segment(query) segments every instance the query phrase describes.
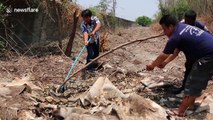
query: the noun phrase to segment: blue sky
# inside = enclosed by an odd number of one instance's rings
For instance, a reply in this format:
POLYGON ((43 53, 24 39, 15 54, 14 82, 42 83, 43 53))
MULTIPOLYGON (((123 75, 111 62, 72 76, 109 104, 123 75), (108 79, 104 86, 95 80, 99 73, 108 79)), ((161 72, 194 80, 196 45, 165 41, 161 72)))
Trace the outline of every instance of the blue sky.
MULTIPOLYGON (((135 19, 139 16, 147 16, 151 18, 154 18, 154 16, 158 11, 158 0, 117 0, 116 16, 124 18, 130 20, 135 21, 135 19)), ((86 8, 94 6, 98 4, 100 0, 77 0, 77 3, 81 5, 82 7, 86 8)))

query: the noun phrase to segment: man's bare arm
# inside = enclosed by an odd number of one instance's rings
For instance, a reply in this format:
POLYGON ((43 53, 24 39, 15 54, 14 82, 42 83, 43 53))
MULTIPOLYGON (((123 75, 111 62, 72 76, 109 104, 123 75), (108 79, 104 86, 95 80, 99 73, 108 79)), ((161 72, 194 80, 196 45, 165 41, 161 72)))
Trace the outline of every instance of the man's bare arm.
POLYGON ((92 31, 95 33, 100 30, 101 26, 101 23, 97 23, 97 24, 94 30, 92 31))
POLYGON ((87 46, 88 44, 88 40, 89 36, 87 32, 84 32, 83 35, 84 44, 87 46))
POLYGON ((161 53, 151 64, 147 65, 147 70, 152 70, 157 66, 161 65, 169 56, 170 54, 161 53))
POLYGON ((98 22, 95 28, 91 33, 90 36, 94 37, 95 33, 100 30, 101 26, 100 22, 99 24, 98 22))

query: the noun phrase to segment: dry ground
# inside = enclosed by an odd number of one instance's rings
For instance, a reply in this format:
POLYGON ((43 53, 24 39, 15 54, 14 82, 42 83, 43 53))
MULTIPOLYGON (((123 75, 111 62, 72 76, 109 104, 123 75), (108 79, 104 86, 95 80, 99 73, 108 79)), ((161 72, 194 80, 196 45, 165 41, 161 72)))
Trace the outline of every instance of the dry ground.
MULTIPOLYGON (((38 57, 36 56, 23 56, 7 60, 0 61, 0 82, 3 89, 0 92, 1 97, 0 100, 0 116, 2 120, 7 118, 8 119, 15 118, 18 114, 18 118, 23 117, 22 112, 25 111, 31 111, 38 116, 46 116, 53 117, 47 111, 43 110, 34 104, 41 103, 50 103, 56 105, 75 106, 67 98, 81 94, 89 89, 89 88, 99 76, 107 76, 118 89, 125 93, 134 92, 144 97, 147 97, 155 101, 166 108, 175 107, 180 103, 164 104, 161 103, 162 98, 166 99, 174 95, 167 94, 163 89, 154 89, 150 92, 149 90, 145 91, 141 90, 143 86, 141 82, 146 79, 159 82, 165 82, 170 84, 179 86, 181 82, 179 81, 183 78, 184 66, 184 55, 180 53, 179 57, 163 69, 156 69, 150 72, 145 71, 141 71, 148 63, 155 59, 156 56, 162 51, 167 40, 167 37, 162 37, 143 42, 130 45, 118 50, 99 60, 100 63, 104 63, 104 68, 100 69, 94 74, 86 74, 86 80, 82 80, 82 75, 80 74, 73 78, 76 82, 68 84, 69 92, 63 97, 53 96, 55 88, 63 82, 72 62, 71 58, 65 57, 63 54, 59 55, 47 55, 38 57), (7 90, 8 84, 15 85, 24 85, 20 83, 28 83, 23 86, 16 88, 11 87, 12 92, 7 90), (33 96, 28 95, 33 93, 33 96)), ((107 44, 109 49, 126 42, 137 39, 149 37, 160 33, 148 27, 133 27, 128 29, 117 29, 114 33, 109 35, 107 44)), ((187 117, 189 119, 204 119, 209 114, 206 112, 194 115, 194 114, 187 117)), ((82 67, 86 54, 84 54, 75 69, 76 70, 82 67)), ((212 94, 213 85, 209 85, 208 89, 204 92, 212 94)), ((75 52, 73 56, 76 56, 80 49, 81 48, 75 48, 75 52)))

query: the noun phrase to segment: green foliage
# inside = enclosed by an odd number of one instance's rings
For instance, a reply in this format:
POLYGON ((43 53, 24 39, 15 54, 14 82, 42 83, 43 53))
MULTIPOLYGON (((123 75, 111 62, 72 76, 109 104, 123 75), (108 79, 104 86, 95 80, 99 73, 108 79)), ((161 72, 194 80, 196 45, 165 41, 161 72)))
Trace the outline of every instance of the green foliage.
POLYGON ((0 41, 0 50, 1 52, 5 50, 5 41, 0 41))
POLYGON ((115 29, 117 26, 116 17, 112 15, 108 16, 108 21, 110 25, 111 28, 115 30, 115 29))
POLYGON ((139 25, 145 26, 149 26, 152 22, 151 18, 150 18, 146 16, 141 16, 137 18, 136 21, 139 25))
POLYGON ((169 14, 175 15, 179 20, 183 19, 183 18, 185 11, 187 11, 189 8, 188 2, 185 0, 180 0, 176 1, 172 0, 166 0, 166 2, 165 3, 161 2, 159 4, 160 13, 156 16, 157 18, 155 19, 159 19, 162 15, 169 14), (171 4, 172 2, 172 6, 171 4))
POLYGON ((111 28, 115 29, 117 25, 116 22, 115 13, 114 15, 113 8, 111 8, 112 0, 100 0, 99 4, 96 6, 88 8, 92 11, 93 15, 97 16, 101 21, 105 21, 104 23, 108 25, 111 28))
POLYGON ((115 16, 116 1, 116 0, 115 1, 109 0, 100 0, 99 4, 96 6, 95 6, 100 12, 105 13, 109 15, 115 16))
POLYGON ((92 12, 93 15, 98 17, 103 25, 104 23, 102 22, 107 21, 109 23, 110 27, 114 29, 116 26, 116 20, 115 16, 108 14, 108 16, 105 12, 101 12, 99 8, 96 6, 95 7, 91 7, 89 8, 92 12), (106 17, 103 17, 104 16, 106 17))
POLYGON ((97 16, 101 13, 99 13, 99 9, 96 7, 90 7, 89 10, 91 10, 92 14, 96 16, 97 16))
POLYGON ((99 4, 95 7, 100 10, 102 12, 107 13, 107 12, 109 9, 111 1, 107 0, 100 0, 99 4))
POLYGON ((162 3, 159 3, 160 15, 161 16, 167 14, 171 13, 169 12, 169 8, 165 7, 162 3))
POLYGON ((186 0, 180 0, 180 2, 178 2, 177 6, 173 8, 175 9, 172 10, 172 14, 173 13, 177 16, 179 20, 183 19, 185 11, 187 11, 189 8, 189 6, 186 0))
POLYGON ((6 7, 1 3, 0 4, 0 22, 4 22, 5 16, 4 15, 6 7))

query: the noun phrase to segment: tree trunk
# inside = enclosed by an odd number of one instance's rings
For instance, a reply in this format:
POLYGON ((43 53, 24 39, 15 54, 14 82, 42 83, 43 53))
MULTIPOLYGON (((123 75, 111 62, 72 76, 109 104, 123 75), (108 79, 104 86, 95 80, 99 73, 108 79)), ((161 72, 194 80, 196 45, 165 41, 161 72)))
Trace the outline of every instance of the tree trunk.
POLYGON ((73 21, 74 19, 72 29, 70 36, 69 43, 68 41, 67 47, 65 53, 66 56, 71 56, 71 54, 73 43, 75 36, 77 25, 79 17, 79 15, 77 15, 78 11, 77 9, 76 9, 73 15, 73 21))
POLYGON ((113 5, 112 10, 113 16, 115 16, 116 6, 117 3, 116 0, 113 0, 113 5))

